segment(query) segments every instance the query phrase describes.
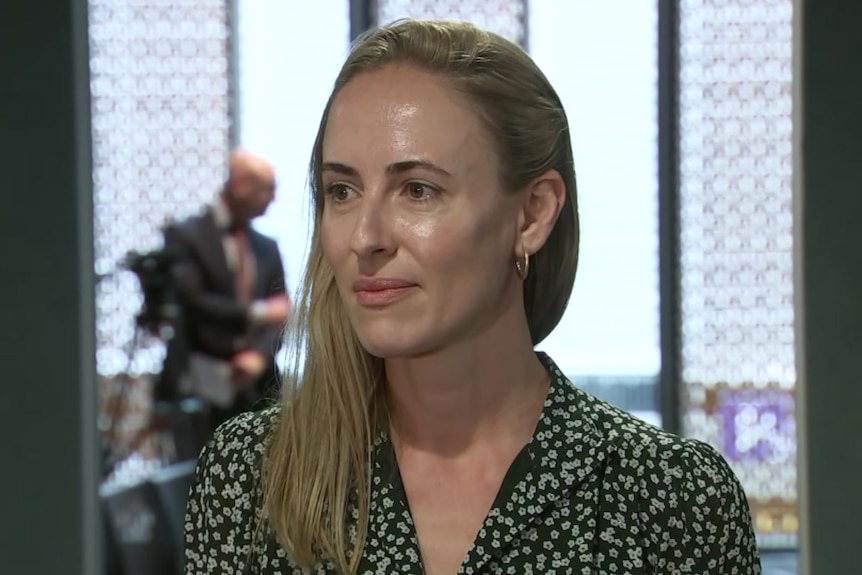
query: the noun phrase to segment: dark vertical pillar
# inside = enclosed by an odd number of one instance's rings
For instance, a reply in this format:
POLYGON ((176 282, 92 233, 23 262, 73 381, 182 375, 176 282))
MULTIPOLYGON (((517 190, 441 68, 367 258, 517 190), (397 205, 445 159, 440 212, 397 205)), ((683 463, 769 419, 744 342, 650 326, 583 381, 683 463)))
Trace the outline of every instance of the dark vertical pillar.
POLYGON ((0 573, 36 575, 93 575, 101 572, 97 494, 98 458, 96 422, 91 168, 86 0, 41 0, 37 2, 0 2, 0 267, 0 469, 0 573))
POLYGON ((530 20, 529 16, 530 12, 530 7, 529 0, 522 0, 523 20, 522 18, 523 28, 523 37, 520 44, 523 49, 529 53, 530 49, 530 20))
POLYGON ((377 13, 375 0, 349 0, 350 32, 350 37, 351 41, 356 39, 367 30, 377 25, 377 13))
POLYGON ((230 148, 240 145, 241 125, 241 117, 240 113, 241 107, 240 76, 239 63, 240 57, 239 36, 240 14, 239 0, 226 0, 228 23, 228 76, 229 110, 230 122, 228 138, 230 148))
POLYGON ((679 254, 679 105, 679 9, 677 0, 657 0, 659 18, 658 41, 658 125, 659 209, 659 253, 661 370, 658 391, 659 395, 658 402, 664 429, 676 433, 681 432, 681 373, 679 362, 681 346, 679 338, 680 327, 679 304, 680 299, 679 254))
POLYGON ((862 36, 859 32, 862 4, 840 0, 795 1, 795 98, 796 172, 797 330, 799 376, 800 482, 804 574, 858 574, 862 549, 862 496, 862 313, 862 114, 862 36))

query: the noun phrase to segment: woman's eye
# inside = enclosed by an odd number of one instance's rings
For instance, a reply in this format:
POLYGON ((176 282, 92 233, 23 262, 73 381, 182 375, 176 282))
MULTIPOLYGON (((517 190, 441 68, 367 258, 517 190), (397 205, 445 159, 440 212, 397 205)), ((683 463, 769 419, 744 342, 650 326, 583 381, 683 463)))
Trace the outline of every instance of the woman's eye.
POLYGON ((350 187, 344 184, 332 184, 326 187, 326 195, 336 202, 342 202, 350 199, 353 191, 350 187))
POLYGON ((436 189, 426 184, 416 182, 412 182, 406 185, 406 191, 409 197, 414 200, 424 201, 432 198, 436 191, 436 189))

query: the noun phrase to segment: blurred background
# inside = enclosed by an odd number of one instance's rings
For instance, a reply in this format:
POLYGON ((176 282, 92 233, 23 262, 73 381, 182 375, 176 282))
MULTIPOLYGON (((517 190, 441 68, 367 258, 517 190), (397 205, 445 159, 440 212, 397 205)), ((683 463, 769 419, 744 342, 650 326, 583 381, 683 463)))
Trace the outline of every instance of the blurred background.
MULTIPOLYGON (((153 385, 165 356, 165 334, 141 329, 145 277, 134 257, 161 249, 161 226, 196 213, 225 181, 227 151, 240 144, 274 163, 280 188, 275 202, 254 227, 279 241, 290 292, 303 272, 309 229, 308 161, 323 106, 352 39, 370 27, 405 17, 467 20, 519 43, 544 71, 564 102, 572 131, 582 222, 581 261, 572 299, 562 323, 539 348, 550 353, 576 385, 658 426, 714 444, 734 468, 748 494, 767 575, 805 573, 798 551, 806 541, 800 515, 800 470, 805 466, 796 423, 806 412, 797 402, 808 392, 800 386, 800 303, 805 279, 798 263, 801 250, 798 154, 800 101, 793 68, 799 65, 799 3, 791 0, 341 0, 90 0, 61 11, 80 33, 60 38, 86 57, 86 85, 73 83, 70 99, 87 104, 77 119, 88 124, 90 142, 70 153, 91 168, 91 201, 91 229, 74 237, 93 246, 70 259, 72 265, 94 264, 92 308, 80 303, 96 324, 89 348, 95 363, 78 366, 99 384, 89 396, 98 407, 82 408, 80 426, 92 415, 100 445, 95 494, 81 496, 82 513, 107 534, 103 551, 83 551, 84 560, 104 564, 104 573, 179 573, 183 503, 201 438, 200 406, 191 401, 165 412, 153 401, 153 385)), ((848 465, 846 475, 859 479, 860 460, 837 453, 831 463, 848 465)), ((89 280, 79 271, 72 274, 85 289, 89 280)))

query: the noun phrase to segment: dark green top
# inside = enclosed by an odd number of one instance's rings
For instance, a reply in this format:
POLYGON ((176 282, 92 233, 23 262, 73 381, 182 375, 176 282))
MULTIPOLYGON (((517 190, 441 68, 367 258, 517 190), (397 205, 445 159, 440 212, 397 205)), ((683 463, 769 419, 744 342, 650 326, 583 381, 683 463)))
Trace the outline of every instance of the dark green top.
MULTIPOLYGON (((575 388, 547 356, 539 355, 551 374, 551 386, 535 434, 510 467, 494 503, 460 569, 460 574, 665 574, 756 575, 761 572, 748 505, 740 484, 722 457, 710 445, 668 434, 575 388)), ((222 426, 202 454, 188 505, 186 524, 186 575, 235 574, 301 574, 272 536, 252 545, 260 492, 259 464, 266 437, 278 410, 243 414, 222 426)), ((382 436, 375 445, 370 516, 367 538, 359 574, 423 573, 418 542, 390 441, 382 436)), ((335 574, 331 565, 320 565, 318 574, 335 574)))

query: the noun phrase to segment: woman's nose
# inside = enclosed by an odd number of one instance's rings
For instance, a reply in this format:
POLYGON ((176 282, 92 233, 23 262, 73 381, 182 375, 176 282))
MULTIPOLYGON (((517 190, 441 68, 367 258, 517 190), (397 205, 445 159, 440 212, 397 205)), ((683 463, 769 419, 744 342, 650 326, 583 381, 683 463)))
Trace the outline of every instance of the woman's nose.
POLYGON ((360 204, 357 208, 357 214, 351 238, 351 249, 361 259, 369 258, 375 255, 391 253, 394 249, 394 244, 391 233, 390 216, 385 199, 366 195, 360 200, 360 204))

